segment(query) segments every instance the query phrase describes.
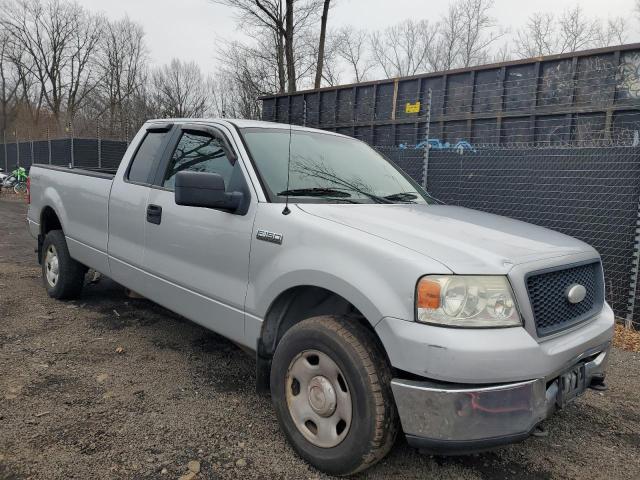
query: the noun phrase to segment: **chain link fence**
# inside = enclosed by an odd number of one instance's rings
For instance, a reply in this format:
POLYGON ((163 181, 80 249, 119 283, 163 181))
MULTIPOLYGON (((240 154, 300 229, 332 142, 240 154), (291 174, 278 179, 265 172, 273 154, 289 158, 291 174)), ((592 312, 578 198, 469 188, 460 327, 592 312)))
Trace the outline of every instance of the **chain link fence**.
POLYGON ((640 326, 640 302, 635 301, 640 291, 638 283, 638 266, 640 243, 640 146, 570 147, 559 146, 542 148, 522 147, 510 148, 495 146, 430 150, 426 166, 424 149, 412 149, 378 145, 377 150, 396 163, 419 183, 423 183, 423 171, 426 167, 426 188, 435 197, 445 203, 467 207, 513 218, 552 229, 580 239, 596 248, 602 256, 606 279, 607 299, 618 317, 630 325, 640 326))

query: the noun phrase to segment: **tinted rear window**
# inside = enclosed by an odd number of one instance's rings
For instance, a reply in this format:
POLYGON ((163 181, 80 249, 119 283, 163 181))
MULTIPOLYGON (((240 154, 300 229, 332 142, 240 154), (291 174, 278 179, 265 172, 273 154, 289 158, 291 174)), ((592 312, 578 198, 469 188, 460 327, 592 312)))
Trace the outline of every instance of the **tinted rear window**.
POLYGON ((146 183, 150 182, 150 174, 155 161, 160 152, 166 132, 148 132, 137 151, 129 169, 128 179, 135 182, 146 183))

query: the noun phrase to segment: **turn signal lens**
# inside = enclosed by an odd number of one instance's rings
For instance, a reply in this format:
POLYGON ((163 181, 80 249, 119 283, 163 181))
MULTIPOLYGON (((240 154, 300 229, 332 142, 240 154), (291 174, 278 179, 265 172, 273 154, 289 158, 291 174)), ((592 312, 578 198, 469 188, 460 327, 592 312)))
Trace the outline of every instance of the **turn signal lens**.
POLYGON ((429 309, 437 309, 440 307, 441 287, 439 281, 423 278, 419 283, 417 289, 417 304, 418 308, 429 309))

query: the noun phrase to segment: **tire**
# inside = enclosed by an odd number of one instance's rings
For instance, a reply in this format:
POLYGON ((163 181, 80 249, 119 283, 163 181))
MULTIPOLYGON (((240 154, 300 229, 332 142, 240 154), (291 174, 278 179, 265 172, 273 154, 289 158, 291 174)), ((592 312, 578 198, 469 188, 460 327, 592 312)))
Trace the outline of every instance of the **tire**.
POLYGON ((86 267, 70 257, 66 241, 62 230, 52 230, 45 237, 42 248, 42 275, 44 284, 50 297, 58 299, 73 299, 78 297, 81 293, 83 287, 86 267))
POLYGON ((26 183, 22 182, 18 182, 20 183, 16 183, 13 188, 15 193, 18 194, 23 194, 27 192, 27 187, 26 183))
POLYGON ((328 316, 321 316, 304 320, 289 329, 278 344, 272 363, 270 378, 272 400, 280 425, 289 441, 300 456, 321 471, 335 475, 349 475, 366 469, 384 457, 392 447, 398 431, 398 419, 391 389, 391 371, 384 352, 371 332, 351 319, 328 316), (323 392, 318 397, 314 392, 323 392))

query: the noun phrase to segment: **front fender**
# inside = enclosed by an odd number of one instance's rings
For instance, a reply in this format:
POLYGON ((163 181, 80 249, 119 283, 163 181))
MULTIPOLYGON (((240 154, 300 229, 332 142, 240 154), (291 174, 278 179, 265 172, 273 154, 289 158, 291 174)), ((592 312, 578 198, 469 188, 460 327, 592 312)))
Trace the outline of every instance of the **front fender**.
POLYGON ((350 302, 375 326, 384 316, 413 320, 415 284, 421 276, 428 273, 451 273, 443 265, 421 254, 383 239, 352 228, 310 215, 296 208, 287 217, 281 214, 282 206, 277 204, 261 204, 257 214, 255 229, 267 228, 282 235, 283 240, 281 245, 259 240, 254 237, 252 244, 248 288, 245 307, 248 314, 261 321, 265 316, 274 300, 284 291, 296 286, 317 286, 336 293, 350 302))

